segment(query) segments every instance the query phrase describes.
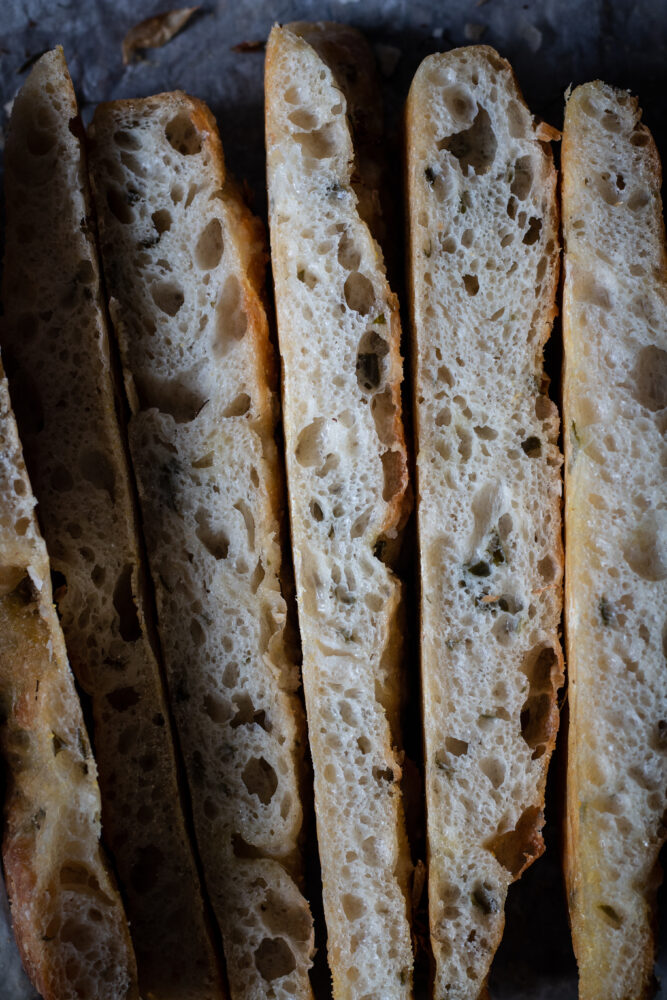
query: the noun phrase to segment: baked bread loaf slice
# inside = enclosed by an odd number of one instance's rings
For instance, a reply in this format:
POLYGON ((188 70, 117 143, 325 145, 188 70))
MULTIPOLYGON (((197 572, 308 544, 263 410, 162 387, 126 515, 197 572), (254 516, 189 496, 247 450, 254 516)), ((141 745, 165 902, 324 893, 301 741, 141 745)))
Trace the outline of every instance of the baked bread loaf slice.
POLYGON ((98 107, 91 128, 91 169, 100 230, 102 260, 130 405, 129 444, 138 483, 149 562, 157 596, 158 622, 168 677, 168 687, 189 780, 196 834, 208 892, 222 933, 232 997, 310 998, 309 980, 313 939, 310 910, 299 888, 302 811, 299 782, 305 740, 302 712, 296 693, 300 675, 285 635, 286 605, 280 590, 281 550, 278 515, 282 493, 274 431, 277 412, 273 359, 262 296, 266 249, 262 227, 249 213, 226 173, 215 121, 204 104, 179 92, 136 101, 120 101, 98 107))
POLYGON ((665 839, 664 815, 667 768, 667 530, 665 448, 667 425, 667 260, 660 193, 661 167, 653 139, 643 123, 636 99, 599 81, 578 87, 567 101, 562 154, 562 192, 565 274, 563 305, 564 367, 563 410, 566 464, 566 622, 570 714, 567 789, 566 869, 573 942, 579 968, 581 1000, 638 1000, 653 995, 654 928, 659 850, 665 839))
POLYGON ((4 373, 0 365, 0 743, 6 780, 2 855, 16 938, 26 971, 44 1000, 127 1000, 138 997, 135 960, 121 899, 108 871, 100 847, 100 799, 95 766, 59 623, 52 601, 48 556, 34 516, 35 503, 25 467, 4 373))
POLYGON ((400 791, 400 754, 396 751, 401 649, 401 586, 385 561, 396 545, 407 511, 407 475, 400 392, 402 372, 398 302, 387 283, 381 252, 366 221, 377 216, 377 194, 364 183, 374 172, 356 158, 364 144, 354 149, 352 128, 381 115, 374 102, 372 55, 359 33, 339 25, 298 23, 272 29, 267 48, 265 77, 268 183, 272 257, 283 379, 284 425, 291 523, 303 661, 302 666, 314 776, 316 816, 330 967, 335 998, 411 997, 412 959, 406 890, 410 866, 400 791))
POLYGON ((554 320, 558 265, 558 220, 555 172, 548 144, 549 130, 532 122, 508 63, 489 47, 477 45, 427 57, 418 70, 409 93, 406 124, 409 233, 409 289, 411 298, 421 594, 421 634, 430 925, 435 962, 435 998, 480 997, 503 930, 506 889, 544 849, 541 833, 546 775, 558 725, 556 693, 563 676, 558 631, 562 606, 561 487, 557 409, 548 396, 542 354, 554 320))
POLYGON ((198 875, 182 812, 172 738, 148 608, 136 518, 118 420, 106 322, 100 294, 99 265, 92 231, 90 197, 75 95, 60 47, 39 59, 14 103, 5 152, 6 248, 3 288, 4 317, 1 334, 28 469, 39 506, 40 521, 56 576, 56 599, 73 671, 93 703, 95 752, 101 788, 104 832, 125 896, 143 996, 196 1000, 222 997, 220 976, 205 917, 198 875))

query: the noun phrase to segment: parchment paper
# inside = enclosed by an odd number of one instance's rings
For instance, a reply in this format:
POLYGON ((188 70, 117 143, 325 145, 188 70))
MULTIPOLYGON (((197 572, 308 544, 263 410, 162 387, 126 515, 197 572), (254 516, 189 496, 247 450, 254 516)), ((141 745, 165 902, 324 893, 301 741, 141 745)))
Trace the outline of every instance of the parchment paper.
MULTIPOLYGON (((229 169, 252 186, 255 210, 265 217, 263 126, 263 51, 232 52, 237 43, 265 40, 273 23, 301 19, 344 21, 363 29, 374 46, 383 75, 389 135, 387 156, 396 157, 395 146, 403 103, 412 77, 421 59, 430 52, 480 41, 490 44, 511 60, 531 109, 556 127, 562 126, 564 88, 596 77, 631 90, 640 97, 645 122, 654 133, 663 162, 667 162, 667 120, 664 97, 667 83, 667 2, 661 0, 546 0, 542 3, 513 0, 384 0, 283 0, 221 0, 204 4, 181 33, 161 49, 148 50, 133 64, 123 67, 120 45, 127 30, 142 19, 180 4, 159 0, 3 0, 0 4, 0 148, 11 102, 27 73, 26 62, 58 43, 62 43, 86 122, 98 102, 121 97, 138 97, 179 87, 205 100, 217 117, 229 169)), ((560 867, 559 799, 562 793, 562 740, 551 767, 547 800, 546 853, 509 892, 506 934, 494 964, 490 990, 495 1000, 576 1000, 576 969, 570 945, 560 867)), ((0 1000, 21 1000, 35 996, 26 981, 8 927, 5 894, 0 891, 0 1000)), ((658 996, 667 999, 667 928, 662 920, 659 969, 666 977, 658 996)), ((557 332, 548 359, 555 375, 559 364, 557 332)), ((667 911, 667 893, 661 893, 661 911, 667 911)))

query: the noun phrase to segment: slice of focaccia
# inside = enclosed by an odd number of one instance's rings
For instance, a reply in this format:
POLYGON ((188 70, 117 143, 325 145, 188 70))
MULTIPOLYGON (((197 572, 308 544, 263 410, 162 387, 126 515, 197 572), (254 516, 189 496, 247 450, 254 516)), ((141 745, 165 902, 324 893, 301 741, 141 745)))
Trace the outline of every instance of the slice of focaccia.
POLYGON ((367 186, 373 172, 359 155, 365 144, 366 122, 382 120, 374 102, 372 55, 358 32, 336 25, 295 24, 273 29, 266 51, 266 123, 272 259, 283 371, 285 443, 309 737, 313 761, 317 823, 330 966, 336 998, 381 997, 386 1000, 411 996, 412 957, 406 898, 409 861, 400 790, 400 757, 395 749, 399 692, 401 587, 385 560, 395 545, 407 511, 407 477, 400 394, 402 374, 398 304, 387 283, 380 249, 367 224, 377 217, 377 192, 367 186), (351 133, 361 133, 355 150, 351 133))
POLYGON ((492 959, 502 935, 507 888, 544 849, 541 833, 546 775, 558 725, 556 693, 563 676, 558 631, 562 604, 561 489, 557 410, 546 394, 542 353, 554 319, 558 263, 558 219, 555 194, 556 177, 544 127, 536 127, 518 89, 509 64, 488 47, 463 48, 425 59, 414 78, 407 105, 407 168, 409 231, 409 287, 411 292, 421 588, 421 639, 428 831, 430 930, 436 965, 435 997, 461 999, 482 996, 492 959))
POLYGON ((95 766, 58 619, 52 601, 48 556, 34 516, 35 502, 25 467, 4 373, 0 365, 0 750, 4 759, 6 786, 2 854, 15 934, 26 971, 44 1000, 138 1000, 136 966, 123 906, 100 849, 100 799, 95 766))
POLYGON ((305 730, 296 691, 300 675, 285 638, 286 605, 280 590, 281 551, 278 516, 282 492, 274 433, 276 414, 274 362, 261 295, 265 262, 264 233, 227 177, 215 121, 204 104, 179 92, 137 101, 121 101, 98 107, 91 129, 91 169, 100 229, 102 260, 130 405, 129 443, 139 489, 149 561, 157 596, 159 630, 167 670, 169 691, 189 780, 197 839, 208 891, 222 934, 233 998, 309 998, 313 926, 309 908, 299 889, 302 810, 299 784, 305 730))
POLYGON ((61 48, 41 57, 14 103, 5 152, 6 240, 1 337, 26 458, 57 583, 55 595, 72 667, 82 687, 91 697, 95 725, 94 742, 101 791, 104 831, 125 896, 143 994, 157 999, 200 1000, 221 997, 222 985, 205 918, 199 881, 181 807, 173 745, 155 648, 146 619, 147 605, 135 513, 117 416, 106 324, 100 294, 98 258, 91 230, 89 190, 74 92, 61 48))
POLYGON ((664 840, 667 772, 667 477, 665 473, 665 434, 667 430, 667 260, 660 193, 661 169, 657 151, 634 97, 597 81, 577 88, 567 102, 564 131, 562 189, 565 274, 563 309, 566 484, 566 627, 569 676, 569 730, 566 859, 570 914, 582 1000, 636 1000, 652 995, 655 899, 659 879, 658 854, 664 840))

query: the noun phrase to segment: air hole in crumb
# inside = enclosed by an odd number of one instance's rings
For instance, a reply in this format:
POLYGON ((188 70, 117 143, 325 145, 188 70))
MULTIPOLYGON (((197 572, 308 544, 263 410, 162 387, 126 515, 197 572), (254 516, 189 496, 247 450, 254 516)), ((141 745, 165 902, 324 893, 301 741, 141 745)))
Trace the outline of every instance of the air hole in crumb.
POLYGON ((241 286, 239 279, 231 273, 226 280, 216 306, 216 337, 213 347, 215 353, 219 356, 224 356, 230 348, 231 344, 242 339, 246 332, 248 323, 241 286))
POLYGON ((548 583, 552 582, 555 578, 556 572, 556 565, 554 559, 548 555, 538 562, 537 567, 543 582, 548 583))
POLYGON ((541 441, 537 436, 531 436, 524 440, 521 444, 522 449, 528 457, 540 457, 542 448, 541 441))
POLYGON ((181 288, 171 282, 162 282, 154 284, 151 288, 151 293, 153 300, 158 308, 167 315, 171 317, 175 316, 184 304, 184 294, 181 288))
POLYGON ((479 287, 479 281, 477 275, 465 274, 463 277, 463 281, 466 292, 470 296, 474 296, 478 293, 479 287))
POLYGON ((200 507, 197 511, 195 517, 198 526, 196 532, 197 536, 207 550, 216 560, 227 559, 229 548, 229 538, 225 531, 221 528, 213 528, 207 511, 200 507))
POLYGON ((296 969, 296 960, 287 942, 281 937, 271 938, 265 937, 255 951, 254 956, 256 967, 265 981, 270 982, 288 975, 296 969))
POLYGON ((246 393, 241 393, 233 399, 231 403, 223 410, 222 415, 224 417, 233 417, 242 416, 249 412, 251 404, 250 396, 246 393))
POLYGON ((528 228, 522 239, 522 244, 529 246, 533 245, 538 241, 542 227, 542 219, 535 217, 530 217, 528 228))
POLYGON ((358 384, 364 391, 373 391, 378 388, 383 380, 384 370, 383 359, 389 352, 389 346, 384 338, 372 329, 362 335, 357 352, 356 373, 358 384))
POLYGON ((132 585, 132 564, 127 564, 120 573, 113 591, 113 605, 119 617, 119 629, 122 639, 127 642, 133 642, 140 638, 141 630, 137 607, 135 603, 132 585))
POLYGON ((667 352, 653 345, 640 349, 632 374, 634 384, 631 391, 633 396, 641 405, 654 412, 667 407, 667 352))
POLYGON ((208 717, 217 725, 222 725, 226 723, 230 720, 232 713, 231 707, 227 701, 214 692, 208 692, 204 697, 204 709, 208 717))
POLYGON ((663 511, 656 511, 648 514, 636 526, 623 546, 623 554, 630 568, 643 579, 651 581, 659 581, 667 578, 667 522, 663 511))
POLYGON ((179 424, 191 422, 196 418, 207 401, 193 385, 196 373, 185 372, 173 379, 145 374, 134 379, 140 410, 155 408, 161 412, 169 415, 179 424))
POLYGON ((608 310, 612 308, 612 301, 610 291, 600 282, 596 278, 592 273, 584 273, 575 287, 575 297, 581 301, 589 303, 603 309, 608 310))
POLYGON ((361 253, 354 241, 345 231, 340 238, 337 254, 338 261, 346 271, 356 272, 361 261, 361 253))
POLYGON ((213 466, 215 454, 212 450, 198 459, 194 460, 192 463, 192 468, 199 469, 209 468, 213 466))
POLYGON ((304 108, 297 108, 288 115, 288 120, 297 127, 305 131, 312 131, 318 123, 316 116, 304 108))
POLYGON ((504 763, 500 759, 492 757, 488 757, 480 759, 480 768, 496 790, 503 783, 505 775, 505 768, 504 763))
POLYGON ((294 136, 295 141, 301 146, 304 156, 316 159, 325 159, 334 155, 336 146, 335 139, 335 130, 329 125, 324 125, 322 128, 308 132, 296 133, 294 136))
POLYGON ((464 176, 468 176, 470 166, 476 175, 482 175, 488 172, 495 158, 497 146, 497 141, 492 127, 490 118, 485 109, 478 106, 479 110, 470 127, 443 139, 438 142, 438 148, 450 152, 459 162, 464 176))
POLYGON ((374 301, 374 291, 372 283, 365 275, 358 271, 354 271, 348 275, 344 285, 344 295, 348 308, 357 312, 363 316, 367 315, 370 311, 374 301))
POLYGON ((465 755, 467 753, 469 744, 465 741, 452 737, 445 737, 445 745, 447 752, 457 757, 465 755))
POLYGON ((543 842, 541 834, 543 819, 541 811, 538 806, 531 806, 523 812, 515 828, 503 834, 497 835, 486 845, 502 866, 510 872, 513 877, 517 878, 530 863, 543 852, 543 842))
POLYGON ((598 904, 598 909, 607 924, 617 929, 621 927, 623 920, 618 911, 608 904, 598 904))
POLYGON ((278 783, 276 772, 264 757, 250 758, 242 773, 242 778, 248 792, 252 795, 256 795, 263 805, 268 805, 276 791, 278 783))
POLYGON ((533 162, 531 156, 526 155, 517 159, 514 166, 514 177, 511 183, 510 188, 511 194, 521 201, 525 200, 531 189, 533 182, 533 162))
POLYGON ((157 232, 160 235, 170 229, 172 222, 172 218, 171 213, 167 210, 157 210, 152 214, 151 218, 157 232))
POLYGON ((521 668, 529 680, 529 689, 527 697, 522 707, 520 719, 522 735, 527 745, 535 751, 532 757, 540 756, 553 733, 556 724, 557 710, 554 700, 554 670, 558 663, 555 651, 551 646, 537 646, 527 653, 521 668))
POLYGON ((473 120, 477 106, 468 90, 460 85, 455 84, 441 90, 440 98, 444 106, 455 120, 469 122, 473 120))
POLYGON ((195 260, 199 267, 205 270, 210 270, 218 266, 221 259, 224 247, 221 222, 218 218, 211 218, 198 239, 195 251, 195 260))
POLYGON ((199 153, 202 147, 202 137, 194 126, 188 113, 184 111, 176 115, 167 125, 165 129, 166 139, 175 150, 183 155, 191 155, 199 153))
POLYGON ((310 503, 310 511, 311 515, 316 522, 323 522, 324 516, 321 505, 317 501, 313 500, 310 503))
POLYGON ((114 133, 113 139, 117 146, 122 149, 135 151, 141 148, 140 142, 133 134, 123 130, 119 130, 114 133))
POLYGON ((494 429, 485 425, 483 426, 474 426, 473 430, 478 437, 483 440, 495 440, 498 436, 498 432, 494 429))
POLYGON ((344 893, 341 901, 346 918, 351 921, 359 920, 366 913, 366 904, 360 897, 349 893, 344 893))
POLYGON ((295 451, 295 456, 300 465, 307 467, 319 465, 324 455, 324 442, 325 422, 324 418, 316 418, 300 432, 295 451))

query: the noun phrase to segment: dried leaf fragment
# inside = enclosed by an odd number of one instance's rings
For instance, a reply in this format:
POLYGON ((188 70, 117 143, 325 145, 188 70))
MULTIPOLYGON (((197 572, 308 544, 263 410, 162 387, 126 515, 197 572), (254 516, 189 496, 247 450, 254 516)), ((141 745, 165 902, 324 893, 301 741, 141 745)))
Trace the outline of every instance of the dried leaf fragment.
POLYGON ((264 51, 266 44, 266 40, 254 40, 250 41, 243 41, 231 47, 231 51, 240 53, 264 51))
POLYGON ((136 51, 141 49, 160 47, 170 41, 185 25, 190 18, 200 8, 196 6, 167 11, 144 20, 131 28, 126 34, 122 44, 123 60, 124 65, 129 65, 136 51))

